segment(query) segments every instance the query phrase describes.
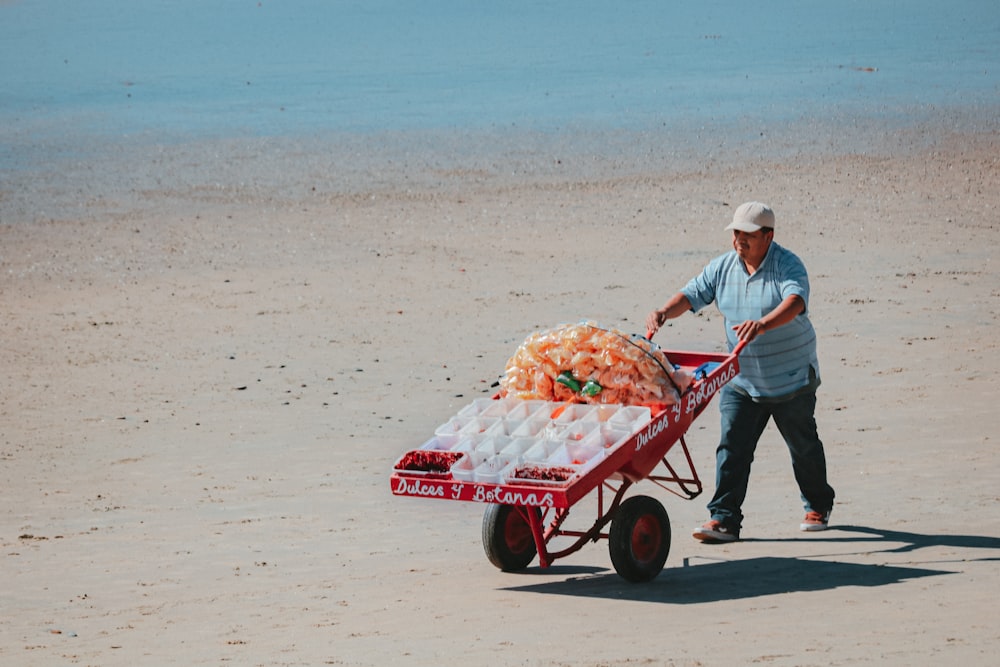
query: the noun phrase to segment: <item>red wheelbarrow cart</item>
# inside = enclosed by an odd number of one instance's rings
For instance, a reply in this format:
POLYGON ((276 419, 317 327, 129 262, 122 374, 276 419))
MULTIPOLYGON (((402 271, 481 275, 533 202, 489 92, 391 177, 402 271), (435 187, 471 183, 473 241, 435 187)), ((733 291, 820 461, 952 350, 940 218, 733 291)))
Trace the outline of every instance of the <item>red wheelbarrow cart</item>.
POLYGON ((676 404, 651 409, 647 406, 571 404, 495 397, 475 400, 446 423, 420 448, 406 452, 397 460, 389 481, 393 495, 486 503, 481 535, 488 560, 503 571, 524 570, 537 555, 542 568, 581 549, 587 543, 606 538, 613 567, 624 579, 635 582, 652 580, 661 572, 670 548, 671 532, 668 514, 659 500, 647 495, 624 496, 634 484, 646 480, 684 499, 694 499, 703 488, 684 437, 693 421, 702 414, 715 394, 738 374, 741 343, 731 354, 665 351, 671 363, 695 377, 676 404), (571 508, 590 495, 596 499, 596 518, 588 529, 576 530, 565 527, 571 508), (570 538, 568 546, 550 552, 549 544, 557 537, 570 538), (668 460, 668 455, 684 460, 680 470, 668 460))

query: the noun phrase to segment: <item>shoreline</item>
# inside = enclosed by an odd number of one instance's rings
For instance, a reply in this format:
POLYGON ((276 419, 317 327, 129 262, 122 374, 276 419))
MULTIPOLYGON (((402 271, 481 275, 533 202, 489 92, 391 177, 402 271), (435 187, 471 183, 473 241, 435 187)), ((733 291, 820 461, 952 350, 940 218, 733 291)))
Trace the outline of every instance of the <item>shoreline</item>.
POLYGON ((0 224, 16 224, 48 219, 98 219, 103 216, 147 213, 163 199, 241 206, 293 207, 320 197, 347 197, 402 193, 456 195, 470 188, 568 184, 631 178, 680 176, 716 173, 738 163, 807 163, 855 155, 882 157, 912 155, 956 142, 996 144, 1000 113, 966 107, 925 109, 918 117, 885 118, 869 115, 849 117, 833 122, 805 118, 793 123, 710 124, 702 123, 639 130, 620 128, 564 129, 552 132, 508 128, 350 133, 212 138, 144 134, 115 138, 96 135, 44 139, 10 130, 1 142, 12 157, 22 156, 3 170, 0 191, 0 224))

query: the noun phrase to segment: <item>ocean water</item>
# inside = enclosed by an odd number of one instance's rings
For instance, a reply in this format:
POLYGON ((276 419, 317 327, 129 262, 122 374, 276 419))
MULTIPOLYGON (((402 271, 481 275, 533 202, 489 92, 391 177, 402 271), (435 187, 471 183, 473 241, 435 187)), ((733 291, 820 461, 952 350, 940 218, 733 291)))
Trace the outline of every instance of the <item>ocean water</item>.
MULTIPOLYGON (((995 0, 784 0, 689 2, 638 0, 625 3, 588 1, 336 0, 0 0, 0 179, 8 194, 24 177, 62 177, 87 160, 114 158, 141 146, 192 146, 227 140, 292 142, 299 152, 331 140, 344 151, 398 158, 399 145, 410 155, 446 147, 452 157, 470 159, 501 137, 510 154, 547 142, 561 147, 585 145, 590 153, 633 149, 655 135, 662 144, 683 145, 690 154, 709 149, 724 135, 735 143, 797 127, 803 130, 782 142, 786 148, 798 141, 850 141, 846 128, 901 128, 931 116, 993 127, 1000 107, 1000 4, 995 0)), ((32 206, 10 193, 0 203, 18 199, 21 213, 32 206)), ((869 139, 855 132, 859 147, 869 139)))

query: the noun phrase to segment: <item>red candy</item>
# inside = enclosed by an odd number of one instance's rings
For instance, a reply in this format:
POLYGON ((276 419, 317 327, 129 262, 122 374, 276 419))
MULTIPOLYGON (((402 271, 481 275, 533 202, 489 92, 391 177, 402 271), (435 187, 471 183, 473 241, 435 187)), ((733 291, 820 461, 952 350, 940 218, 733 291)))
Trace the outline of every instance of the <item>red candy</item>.
POLYGON ((522 479, 532 479, 542 481, 566 481, 575 473, 574 469, 568 467, 536 466, 529 466, 516 469, 514 477, 522 479))
POLYGON ((405 454, 397 466, 397 470, 419 471, 437 473, 445 473, 449 471, 452 465, 462 457, 462 453, 458 452, 435 450, 413 450, 405 454))

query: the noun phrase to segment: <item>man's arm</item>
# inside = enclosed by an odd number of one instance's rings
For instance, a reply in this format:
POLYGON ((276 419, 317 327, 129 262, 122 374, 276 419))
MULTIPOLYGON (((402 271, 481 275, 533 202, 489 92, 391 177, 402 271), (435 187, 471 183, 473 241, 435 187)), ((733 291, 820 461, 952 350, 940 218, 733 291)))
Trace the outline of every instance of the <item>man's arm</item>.
POLYGON ((684 294, 679 292, 671 297, 662 308, 652 311, 647 317, 646 322, 647 334, 651 338, 667 320, 675 318, 692 309, 692 305, 688 299, 684 294))
POLYGON ((784 325, 790 322, 805 310, 805 303, 800 295, 791 295, 785 299, 774 309, 759 320, 748 320, 738 325, 732 327, 740 340, 751 341, 759 335, 784 325))

